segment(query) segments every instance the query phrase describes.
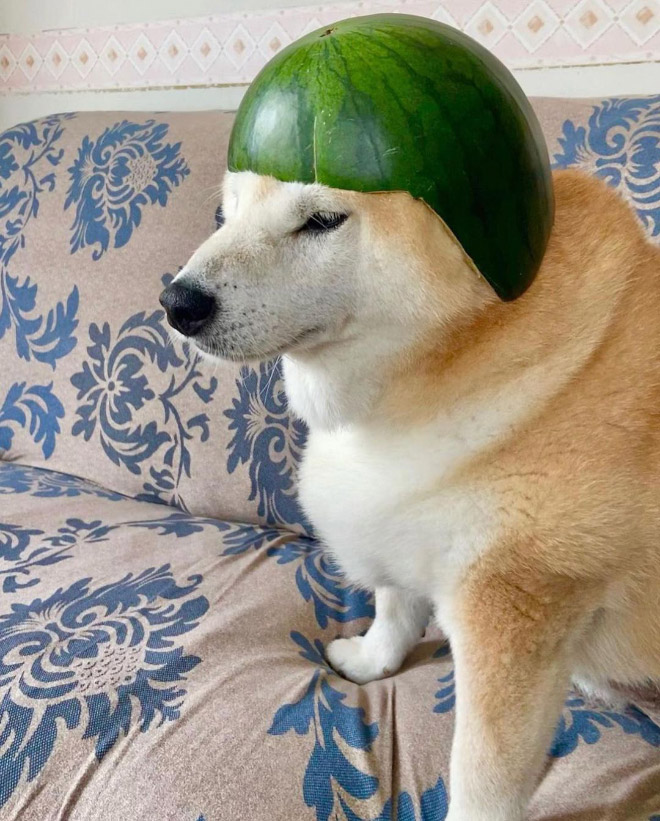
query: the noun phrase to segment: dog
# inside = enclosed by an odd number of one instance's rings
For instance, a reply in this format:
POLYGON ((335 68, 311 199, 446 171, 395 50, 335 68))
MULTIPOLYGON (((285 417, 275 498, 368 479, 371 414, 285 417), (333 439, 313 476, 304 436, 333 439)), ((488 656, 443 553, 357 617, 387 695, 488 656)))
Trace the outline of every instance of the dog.
POLYGON ((456 724, 451 756, 449 821, 521 821, 541 773, 570 681, 588 694, 611 700, 621 686, 660 682, 660 252, 648 241, 630 207, 601 181, 570 169, 553 174, 557 215, 542 266, 530 288, 517 301, 502 303, 475 269, 450 231, 428 206, 404 192, 362 193, 280 181, 248 172, 228 173, 224 187, 225 224, 197 250, 161 298, 173 327, 207 357, 241 361, 281 357, 290 408, 310 426, 299 478, 299 500, 324 544, 351 582, 375 591, 376 616, 366 635, 332 641, 326 653, 333 668, 359 684, 394 674, 425 629, 432 613, 451 643, 456 673, 456 724))

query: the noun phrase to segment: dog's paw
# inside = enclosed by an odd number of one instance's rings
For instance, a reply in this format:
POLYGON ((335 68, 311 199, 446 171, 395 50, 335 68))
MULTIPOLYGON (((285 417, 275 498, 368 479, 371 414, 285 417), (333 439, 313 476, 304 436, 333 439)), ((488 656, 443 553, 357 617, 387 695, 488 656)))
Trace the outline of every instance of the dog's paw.
POLYGON ((445 818, 445 821, 524 821, 525 815, 521 812, 505 810, 503 812, 486 810, 482 812, 469 811, 467 813, 460 809, 452 809, 450 805, 449 811, 445 818))
POLYGON ((329 662, 334 669, 349 680, 362 684, 389 676, 395 672, 398 665, 388 664, 382 653, 374 651, 373 644, 367 641, 365 636, 358 636, 348 639, 338 639, 333 641, 328 645, 326 654, 329 662))
POLYGON ((490 798, 481 791, 477 794, 471 795, 459 795, 450 800, 449 809, 444 821, 523 821, 527 816, 523 802, 514 796, 509 796, 498 799, 490 798))

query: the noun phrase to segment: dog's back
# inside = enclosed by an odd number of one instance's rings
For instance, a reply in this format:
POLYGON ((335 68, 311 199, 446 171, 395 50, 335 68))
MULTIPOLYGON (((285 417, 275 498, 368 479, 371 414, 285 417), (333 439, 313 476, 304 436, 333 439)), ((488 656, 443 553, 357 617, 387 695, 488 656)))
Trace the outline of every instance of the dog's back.
MULTIPOLYGON (((579 294, 582 312, 603 317, 597 326, 603 336, 578 375, 547 409, 547 415, 528 440, 527 447, 544 447, 546 464, 553 465, 553 451, 562 465, 556 476, 565 480, 564 490, 557 484, 550 501, 537 507, 554 511, 547 521, 548 529, 560 526, 573 536, 577 573, 607 577, 607 594, 576 654, 575 679, 586 689, 604 690, 606 682, 660 682, 660 424, 660 250, 649 243, 630 207, 603 183, 578 173, 562 172, 555 175, 558 204, 557 228, 544 265, 545 281, 551 287, 556 274, 567 280, 567 269, 575 271, 578 289, 584 280, 584 291, 579 294)), ((558 570, 571 572, 571 560, 558 562, 558 570)))
MULTIPOLYGON (((557 206, 555 227, 539 277, 532 289, 513 306, 501 306, 487 318, 488 348, 492 355, 509 356, 513 370, 530 360, 537 361, 540 397, 537 410, 495 449, 485 453, 466 470, 481 481, 491 482, 506 529, 519 537, 491 558, 499 573, 514 570, 524 586, 544 585, 543 579, 572 578, 584 586, 586 603, 594 590, 598 604, 589 617, 574 654, 573 677, 585 689, 611 698, 610 683, 660 682, 660 452, 660 250, 649 243, 630 207, 602 182, 577 172, 568 171, 555 174, 557 206)), ((517 399, 527 403, 529 392, 517 399)))

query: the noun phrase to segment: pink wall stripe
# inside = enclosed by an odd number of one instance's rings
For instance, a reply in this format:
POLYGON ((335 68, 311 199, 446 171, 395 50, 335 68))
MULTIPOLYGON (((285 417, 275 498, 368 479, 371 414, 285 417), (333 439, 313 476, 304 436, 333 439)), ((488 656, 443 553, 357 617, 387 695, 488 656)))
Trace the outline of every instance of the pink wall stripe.
POLYGON ((660 0, 553 0, 433 0, 367 0, 360 2, 153 22, 143 24, 43 32, 29 36, 7 34, 0 36, 0 94, 43 91, 247 84, 271 56, 302 34, 343 17, 398 11, 430 17, 457 26, 484 44, 512 68, 628 62, 660 61, 660 0))

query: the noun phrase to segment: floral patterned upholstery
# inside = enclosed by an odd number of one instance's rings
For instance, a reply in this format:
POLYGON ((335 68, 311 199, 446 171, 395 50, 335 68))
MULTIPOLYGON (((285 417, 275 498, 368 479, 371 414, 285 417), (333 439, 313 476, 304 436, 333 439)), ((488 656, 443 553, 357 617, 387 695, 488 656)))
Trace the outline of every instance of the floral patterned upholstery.
MULTIPOLYGON (((433 627, 397 676, 361 687, 343 680, 326 666, 323 647, 334 637, 364 630, 374 612, 369 594, 351 589, 323 555, 295 500, 295 472, 305 440, 305 427, 288 415, 277 362, 254 367, 209 366, 170 344, 157 293, 222 218, 218 195, 232 115, 211 112, 183 114, 63 114, 0 133, 0 819, 6 821, 157 819, 204 821, 330 821, 441 821, 444 817, 454 701, 451 654, 433 627)), ((608 710, 569 694, 531 814, 533 821, 658 821, 660 817, 660 704, 640 694, 626 711, 608 710)), ((632 202, 653 241, 660 241, 660 97, 597 101, 535 100, 556 166, 578 165, 605 178, 632 202)))
POLYGON ((0 391, 0 449, 25 464, 53 468, 99 482, 112 489, 145 500, 165 502, 199 514, 289 525, 300 530, 301 516, 295 500, 293 472, 305 436, 301 425, 288 418, 281 383, 268 367, 243 372, 238 368, 202 369, 196 359, 172 346, 156 297, 222 217, 218 205, 231 117, 225 114, 111 115, 66 114, 19 126, 0 135, 0 355, 4 364, 0 391))

